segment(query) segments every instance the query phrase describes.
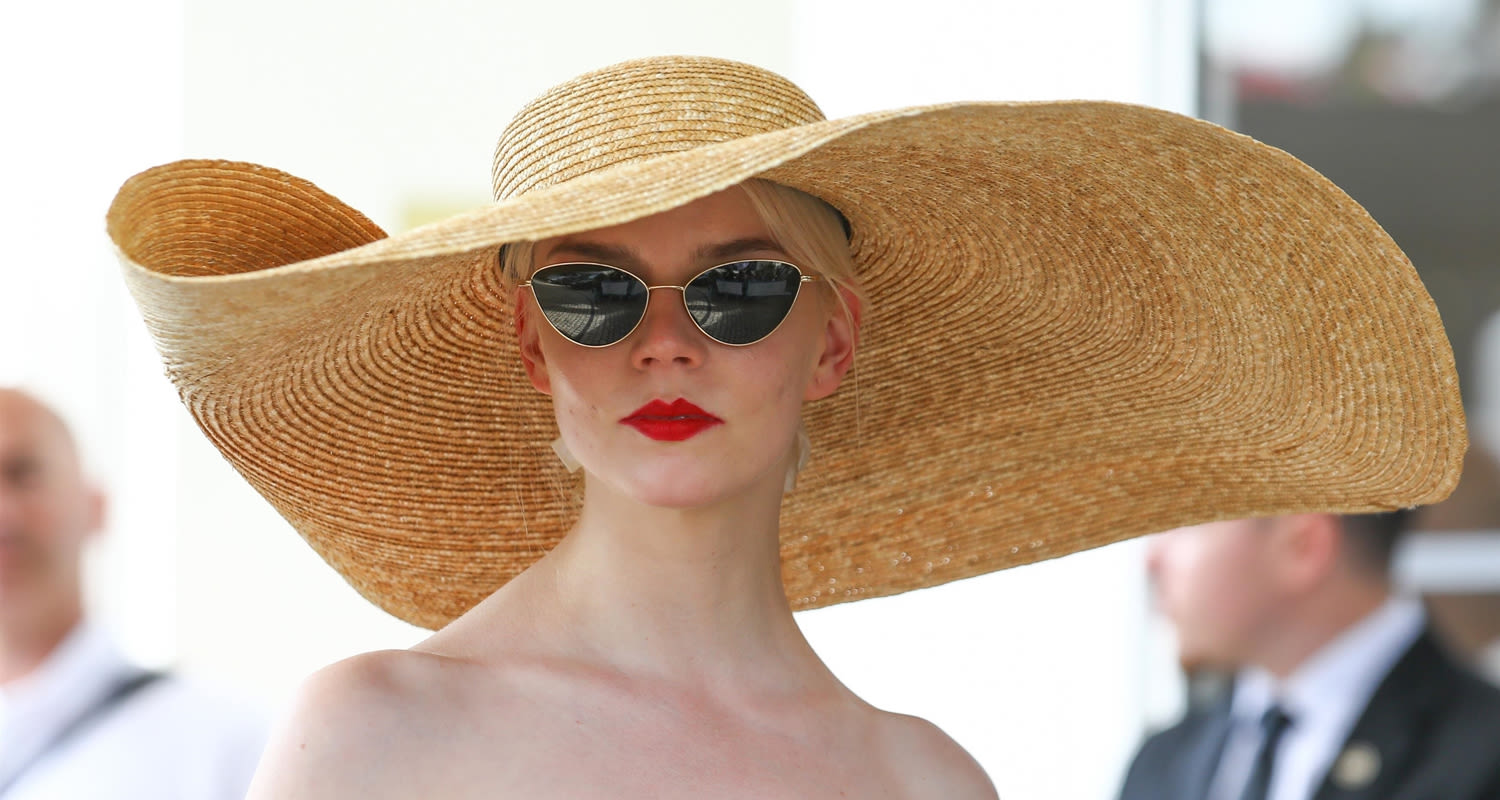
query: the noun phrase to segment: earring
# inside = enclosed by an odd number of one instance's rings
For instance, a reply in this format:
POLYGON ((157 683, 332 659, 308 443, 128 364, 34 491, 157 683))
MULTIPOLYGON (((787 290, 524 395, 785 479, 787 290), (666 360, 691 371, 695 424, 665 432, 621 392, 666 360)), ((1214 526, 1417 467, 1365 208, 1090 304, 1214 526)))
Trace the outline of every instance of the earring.
POLYGON ((552 443, 551 446, 554 452, 564 465, 568 472, 575 473, 580 469, 581 465, 561 437, 557 437, 552 443))
POLYGON ((806 431, 805 423, 799 421, 799 426, 797 430, 795 444, 795 457, 788 467, 784 481, 784 494, 789 493, 794 489, 798 475, 805 466, 810 454, 810 439, 806 431))

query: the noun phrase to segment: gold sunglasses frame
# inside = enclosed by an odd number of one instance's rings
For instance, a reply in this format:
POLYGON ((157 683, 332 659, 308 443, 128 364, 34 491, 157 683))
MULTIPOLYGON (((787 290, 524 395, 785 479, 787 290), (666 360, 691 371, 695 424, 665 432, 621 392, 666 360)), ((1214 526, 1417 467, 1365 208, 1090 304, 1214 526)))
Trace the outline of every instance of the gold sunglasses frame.
POLYGON ((583 344, 563 333, 541 308, 529 279, 518 284, 518 288, 532 289, 533 302, 537 303, 542 316, 552 329, 573 345, 593 349, 602 349, 625 342, 643 323, 650 307, 652 291, 659 289, 674 289, 679 291, 685 312, 692 323, 705 337, 717 344, 728 347, 747 347, 760 343, 775 333, 791 314, 801 296, 801 284, 822 280, 819 276, 806 273, 797 264, 779 259, 737 259, 707 268, 696 274, 683 285, 652 285, 628 270, 612 265, 597 262, 569 261, 546 265, 533 271, 533 277, 544 270, 555 267, 572 266, 598 267, 617 271, 631 277, 646 287, 646 303, 639 318, 628 332, 615 341, 599 345, 583 344), (768 262, 790 266, 798 273, 797 291, 787 311, 772 330, 753 341, 740 344, 724 342, 708 333, 688 309, 685 294, 688 284, 719 268, 749 262, 768 262))

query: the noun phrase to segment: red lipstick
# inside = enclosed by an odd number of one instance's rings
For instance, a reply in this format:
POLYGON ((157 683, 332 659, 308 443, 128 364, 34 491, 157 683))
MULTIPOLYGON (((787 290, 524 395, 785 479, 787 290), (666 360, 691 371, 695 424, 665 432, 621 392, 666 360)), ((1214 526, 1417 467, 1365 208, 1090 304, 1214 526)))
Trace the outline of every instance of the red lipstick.
POLYGON ((669 403, 654 400, 623 418, 621 422, 634 428, 651 439, 661 441, 684 441, 709 428, 723 423, 723 420, 705 411, 681 397, 669 403))

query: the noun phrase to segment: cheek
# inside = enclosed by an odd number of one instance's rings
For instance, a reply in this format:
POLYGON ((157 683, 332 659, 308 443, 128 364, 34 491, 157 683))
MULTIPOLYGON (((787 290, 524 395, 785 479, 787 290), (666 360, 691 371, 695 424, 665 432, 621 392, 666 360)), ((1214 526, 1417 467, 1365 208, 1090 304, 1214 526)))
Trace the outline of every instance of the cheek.
POLYGON ((1210 624, 1224 622, 1227 614, 1240 603, 1239 596, 1243 594, 1243 583, 1246 577, 1243 563, 1223 543, 1207 536, 1195 536, 1177 542, 1162 560, 1161 579, 1164 598, 1174 616, 1186 620, 1201 619, 1210 624))
POLYGON ((799 299, 799 304, 777 335, 776 347, 765 349, 764 360, 768 362, 765 368, 767 374, 775 373, 779 377, 778 385, 785 394, 795 397, 795 401, 799 404, 816 371, 818 359, 822 352, 824 326, 827 318, 820 304, 809 302, 804 306, 799 299))
POLYGON ((18 535, 12 545, 19 555, 18 560, 29 565, 33 571, 40 565, 53 565, 43 569, 54 569, 59 565, 76 561, 84 546, 89 528, 85 499, 66 496, 29 496, 15 503, 13 518, 18 535))
POLYGON ((736 391, 755 405, 776 409, 778 416, 795 419, 800 416, 806 392, 814 374, 816 357, 806 345, 806 336, 786 343, 797 346, 775 347, 746 351, 733 368, 734 372, 749 379, 742 378, 736 381, 736 391))
POLYGON ((543 356, 541 368, 545 370, 549 396, 558 428, 576 455, 590 447, 590 443, 595 439, 596 420, 602 414, 601 405, 610 395, 612 390, 608 383, 611 372, 599 357, 600 353, 571 345, 549 329, 540 338, 538 344, 543 356))
POLYGON ((601 401, 609 396, 611 391, 605 384, 603 371, 594 365, 575 363, 577 354, 548 353, 548 365, 553 407, 560 426, 575 428, 600 414, 601 401))
POLYGON ((1243 642, 1254 631, 1263 615, 1268 595, 1267 578, 1254 552, 1238 552, 1225 549, 1206 554, 1203 562, 1194 575, 1193 598, 1196 602, 1192 612, 1197 620, 1200 630, 1233 643, 1243 642))

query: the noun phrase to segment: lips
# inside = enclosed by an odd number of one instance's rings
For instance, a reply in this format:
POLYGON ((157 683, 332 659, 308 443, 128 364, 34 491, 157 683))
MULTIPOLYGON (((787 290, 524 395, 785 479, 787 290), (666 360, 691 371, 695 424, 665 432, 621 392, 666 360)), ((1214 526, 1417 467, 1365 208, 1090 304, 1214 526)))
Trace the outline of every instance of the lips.
POLYGON ((682 398, 678 398, 670 403, 654 400, 623 418, 621 422, 634 428, 645 436, 658 441, 683 441, 717 425, 723 424, 723 420, 707 412, 682 398))

